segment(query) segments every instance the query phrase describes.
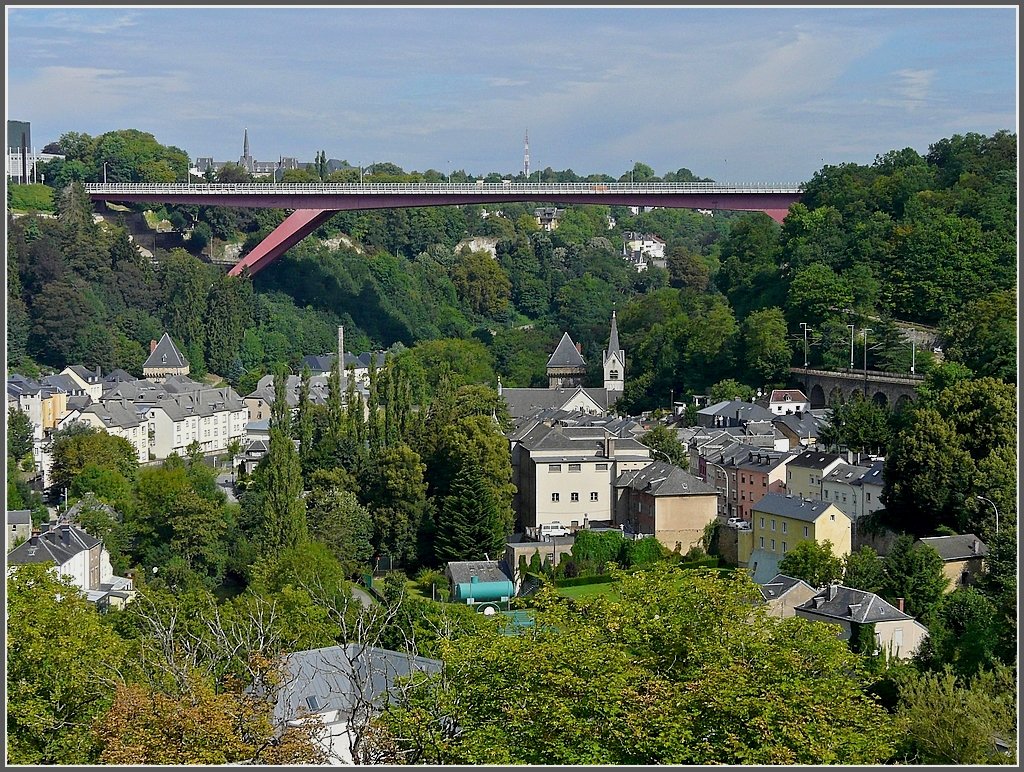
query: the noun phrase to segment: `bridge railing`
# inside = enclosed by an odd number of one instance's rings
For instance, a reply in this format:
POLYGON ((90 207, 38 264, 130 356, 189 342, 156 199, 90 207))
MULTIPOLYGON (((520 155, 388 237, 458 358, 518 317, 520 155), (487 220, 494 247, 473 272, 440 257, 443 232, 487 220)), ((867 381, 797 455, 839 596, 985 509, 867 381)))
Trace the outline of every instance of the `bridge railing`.
POLYGON ((490 193, 526 192, 547 196, 571 193, 727 194, 734 193, 746 194, 767 193, 798 194, 802 192, 802 185, 770 183, 734 184, 706 183, 644 183, 531 183, 509 182, 494 183, 476 182, 467 183, 409 182, 331 183, 248 183, 91 183, 84 186, 89 194, 135 193, 140 194, 189 193, 304 194, 413 193, 421 194, 490 193))
MULTIPOLYGON (((803 374, 839 378, 852 381, 864 379, 864 370, 849 369, 837 371, 833 370, 823 370, 810 368, 792 367, 789 371, 794 374, 803 374)), ((905 373, 894 373, 886 371, 867 370, 868 381, 906 382, 918 384, 925 379, 924 375, 905 373)))

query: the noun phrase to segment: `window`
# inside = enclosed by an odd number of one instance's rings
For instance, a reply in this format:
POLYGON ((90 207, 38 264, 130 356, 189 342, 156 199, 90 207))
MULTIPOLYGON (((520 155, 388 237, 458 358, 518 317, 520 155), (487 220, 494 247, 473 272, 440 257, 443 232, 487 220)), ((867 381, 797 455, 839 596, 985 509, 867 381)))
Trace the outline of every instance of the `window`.
POLYGON ((597 502, 599 497, 598 492, 591 492, 590 495, 590 501, 595 502, 597 502))
POLYGON ((835 515, 834 514, 830 515, 830 521, 835 521, 835 515))
POLYGON ((771 548, 774 552, 776 549, 776 542, 773 538, 771 541, 771 548))
POLYGON ((782 524, 782 531, 783 533, 787 533, 787 529, 788 525, 787 522, 783 521, 782 524))
POLYGON ((570 473, 575 472, 581 472, 581 464, 577 463, 570 463, 568 466, 568 470, 570 473))
POLYGON ((595 464, 595 470, 598 471, 607 471, 608 469, 608 464, 606 463, 599 463, 595 464))
POLYGON ((870 501, 870 494, 871 493, 867 492, 865 494, 866 501, 870 501))
POLYGON ((765 524, 765 519, 766 518, 762 517, 760 519, 760 527, 763 528, 764 528, 765 524))
POLYGON ((771 522, 771 530, 774 531, 776 530, 776 523, 775 519, 772 519, 771 522))
POLYGON ((782 549, 783 553, 786 553, 788 548, 787 549, 787 544, 784 540, 782 543, 782 549))
POLYGON ((762 477, 762 487, 767 487, 767 479, 766 477, 762 477))
POLYGON ((574 502, 578 502, 579 500, 579 493, 577 492, 572 492, 571 495, 571 501, 574 502))
POLYGON ((561 464, 549 464, 548 468, 550 473, 561 473, 561 464))
POLYGON ((619 372, 616 370, 611 370, 610 373, 610 380, 617 380, 619 377, 619 372))
POLYGON ((761 537, 760 538, 760 548, 762 548, 763 549, 765 545, 765 540, 763 536, 761 537))
POLYGON ((560 496, 560 494, 556 492, 551 494, 551 501, 554 502, 559 502, 560 496))
POLYGON ((803 536, 808 538, 809 534, 809 527, 804 525, 803 530, 803 536))
POLYGON ((746 482, 745 475, 741 475, 741 482, 745 483, 746 482))

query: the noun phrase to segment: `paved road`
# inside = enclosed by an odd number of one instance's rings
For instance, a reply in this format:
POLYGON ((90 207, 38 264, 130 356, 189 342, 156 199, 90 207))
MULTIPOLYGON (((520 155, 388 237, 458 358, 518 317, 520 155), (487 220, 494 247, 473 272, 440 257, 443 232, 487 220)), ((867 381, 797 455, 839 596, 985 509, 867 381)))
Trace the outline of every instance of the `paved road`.
POLYGON ((237 499, 234 494, 233 487, 233 475, 229 473, 218 474, 216 480, 218 487, 225 491, 229 503, 237 503, 237 499))
POLYGON ((351 582, 349 586, 353 595, 365 608, 369 608, 373 606, 375 602, 371 595, 364 590, 364 589, 351 582))

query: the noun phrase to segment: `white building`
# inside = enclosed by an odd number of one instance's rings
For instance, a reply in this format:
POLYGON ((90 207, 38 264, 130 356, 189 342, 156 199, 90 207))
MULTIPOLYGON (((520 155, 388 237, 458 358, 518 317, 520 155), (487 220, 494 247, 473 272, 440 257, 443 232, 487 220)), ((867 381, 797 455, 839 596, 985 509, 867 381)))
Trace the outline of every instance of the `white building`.
POLYGON ((811 405, 809 399, 799 390, 772 390, 769 401, 769 411, 774 415, 778 416, 792 414, 802 414, 811 412, 811 405))
POLYGON ((665 267, 665 241, 656 235, 649 233, 641 233, 628 231, 623 234, 623 257, 632 263, 638 272, 644 271, 652 263, 660 267, 665 267))

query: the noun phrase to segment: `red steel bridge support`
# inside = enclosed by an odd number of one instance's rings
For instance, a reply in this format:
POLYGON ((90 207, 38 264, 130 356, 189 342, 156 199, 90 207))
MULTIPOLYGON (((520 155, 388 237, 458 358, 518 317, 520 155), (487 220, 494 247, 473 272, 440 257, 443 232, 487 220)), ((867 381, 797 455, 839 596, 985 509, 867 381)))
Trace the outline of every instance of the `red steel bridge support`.
POLYGON ((320 226, 338 211, 533 201, 566 204, 591 204, 745 211, 760 211, 781 223, 792 204, 800 200, 802 193, 798 186, 760 185, 724 185, 713 183, 471 183, 263 184, 259 183, 187 184, 114 183, 85 186, 93 201, 146 202, 214 206, 287 209, 293 212, 244 258, 229 271, 229 275, 255 275, 320 226))

